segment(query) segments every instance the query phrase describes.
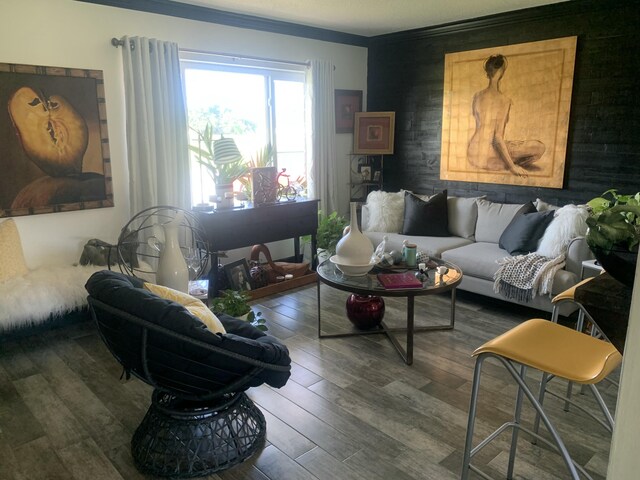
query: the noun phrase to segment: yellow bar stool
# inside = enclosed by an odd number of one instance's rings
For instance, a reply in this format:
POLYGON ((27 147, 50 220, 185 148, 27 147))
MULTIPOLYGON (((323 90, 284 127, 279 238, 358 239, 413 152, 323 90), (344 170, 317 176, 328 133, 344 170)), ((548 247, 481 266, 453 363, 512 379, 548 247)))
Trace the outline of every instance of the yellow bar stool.
MULTIPOLYGON (((571 404, 591 417, 608 431, 612 432, 614 424, 613 417, 596 386, 592 384, 588 386, 598 405, 604 419, 597 416, 593 413, 572 400, 573 382, 568 382, 566 393, 564 396, 558 394, 548 389, 548 384, 555 376, 544 373, 541 381, 538 400, 542 405, 546 393, 564 401, 564 410, 568 412, 571 404)), ((557 323, 559 314, 559 306, 563 303, 572 303, 576 305, 578 309, 578 316, 576 324, 576 330, 582 332, 588 329, 591 336, 602 339, 608 342, 609 340, 599 327, 596 322, 583 305, 575 300, 575 295, 576 289, 592 280, 594 278, 587 278, 570 288, 558 294, 552 300, 553 306, 551 322, 557 323)), ((534 427, 534 432, 538 433, 540 421, 540 417, 536 416, 534 427)), ((617 387, 617 382, 609 379, 605 379, 617 387)), ((583 394, 585 390, 586 385, 583 385, 583 394)))
POLYGON ((562 456, 572 479, 579 480, 578 470, 585 478, 592 479, 584 468, 573 461, 564 443, 538 400, 525 381, 526 368, 530 367, 580 384, 596 384, 604 378, 621 363, 622 356, 613 345, 571 329, 543 319, 533 319, 525 322, 479 347, 473 354, 476 358, 463 462, 462 480, 468 480, 470 471, 477 473, 487 480, 491 478, 472 464, 470 459, 505 430, 513 428, 508 464, 507 479, 512 479, 513 475, 518 435, 521 430, 553 448, 562 456), (504 424, 476 446, 472 448, 473 437, 482 367, 484 361, 489 358, 496 358, 502 363, 518 385, 513 421, 504 424), (521 414, 523 396, 527 397, 551 435, 553 442, 549 441, 521 424, 521 414))

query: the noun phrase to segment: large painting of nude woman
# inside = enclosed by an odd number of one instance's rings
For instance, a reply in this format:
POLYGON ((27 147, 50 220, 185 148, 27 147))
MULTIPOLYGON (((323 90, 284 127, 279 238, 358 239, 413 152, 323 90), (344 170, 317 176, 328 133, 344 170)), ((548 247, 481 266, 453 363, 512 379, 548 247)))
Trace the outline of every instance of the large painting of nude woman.
POLYGON ((555 188, 562 188, 565 166, 566 148, 577 37, 566 38, 454 53, 445 55, 445 67, 441 161, 441 179, 449 180, 555 188))

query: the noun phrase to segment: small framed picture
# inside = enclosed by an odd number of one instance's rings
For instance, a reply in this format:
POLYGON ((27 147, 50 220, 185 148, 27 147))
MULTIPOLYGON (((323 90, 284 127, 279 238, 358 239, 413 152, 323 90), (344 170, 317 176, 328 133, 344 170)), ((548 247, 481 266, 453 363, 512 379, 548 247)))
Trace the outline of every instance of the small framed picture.
POLYGON ((361 177, 363 182, 366 182, 371 181, 372 177, 372 171, 371 166, 367 165, 363 165, 361 166, 360 167, 360 171, 361 177))
POLYGON ((393 154, 394 150, 394 142, 395 112, 363 112, 355 114, 354 141, 354 153, 361 154, 393 154))
POLYGON ((252 290, 252 284, 247 261, 244 258, 237 261, 224 265, 224 271, 228 280, 230 288, 234 290, 252 290))
POLYGON ((381 173, 380 171, 376 171, 374 172, 373 173, 373 181, 376 182, 380 181, 381 173))
POLYGON ((277 188, 276 184, 277 172, 277 167, 257 167, 251 169, 252 185, 252 198, 254 206, 258 206, 266 204, 275 204, 277 197, 277 188))
POLYGON ((363 92, 360 90, 341 90, 335 89, 335 113, 336 133, 353 133, 354 129, 354 113, 362 111, 362 104, 363 92))

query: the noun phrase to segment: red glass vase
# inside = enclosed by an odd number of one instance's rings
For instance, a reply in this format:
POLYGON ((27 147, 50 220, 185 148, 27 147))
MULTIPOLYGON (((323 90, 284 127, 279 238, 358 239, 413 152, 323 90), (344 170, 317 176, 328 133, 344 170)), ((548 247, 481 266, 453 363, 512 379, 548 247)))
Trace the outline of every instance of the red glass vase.
POLYGON ((383 298, 376 296, 351 294, 346 301, 346 307, 347 317, 356 328, 365 330, 377 327, 381 322, 384 316, 385 308, 385 304, 383 298))

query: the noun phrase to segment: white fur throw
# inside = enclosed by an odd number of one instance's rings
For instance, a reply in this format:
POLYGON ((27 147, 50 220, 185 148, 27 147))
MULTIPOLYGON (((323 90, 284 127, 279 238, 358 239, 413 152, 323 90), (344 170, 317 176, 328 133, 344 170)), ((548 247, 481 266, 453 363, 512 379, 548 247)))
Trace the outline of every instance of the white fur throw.
POLYGON ((572 239, 586 234, 587 229, 586 220, 589 214, 586 206, 582 205, 575 206, 571 204, 558 209, 554 215, 554 218, 547 228, 538 246, 537 253, 548 258, 555 258, 562 254, 566 253, 567 248, 572 239))
POLYGON ((52 315, 62 315, 87 304, 86 297, 85 283, 94 272, 104 269, 104 267, 92 266, 58 266, 54 267, 42 267, 31 271, 25 275, 12 278, 0 284, 0 331, 18 326, 42 323, 52 315))
POLYGON ((396 192, 373 191, 368 194, 366 202, 369 214, 368 219, 368 223, 366 227, 366 231, 376 232, 399 233, 402 231, 404 216, 404 190, 396 192))

